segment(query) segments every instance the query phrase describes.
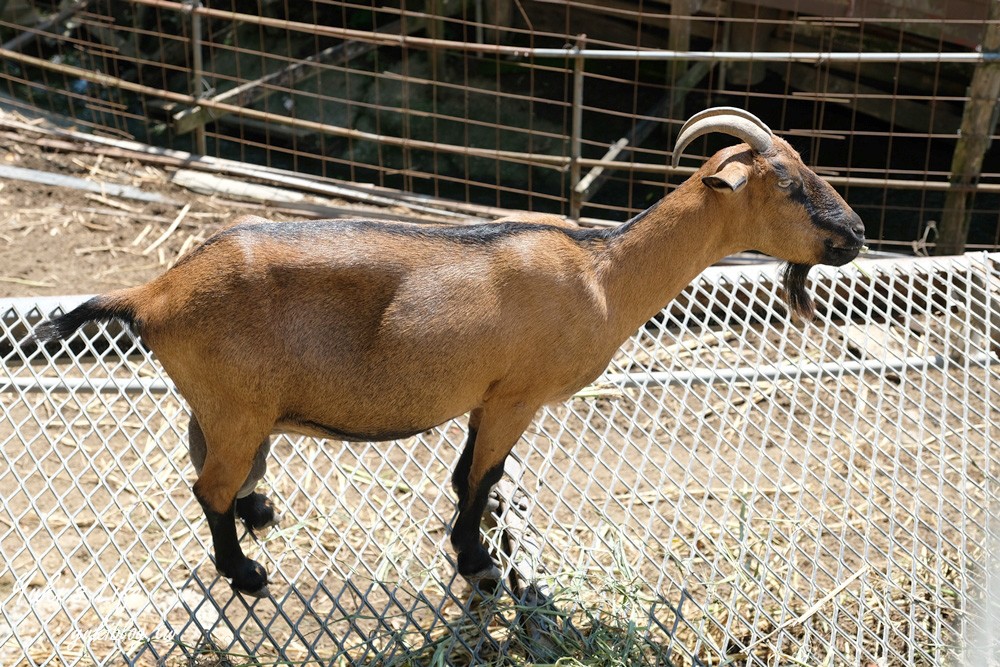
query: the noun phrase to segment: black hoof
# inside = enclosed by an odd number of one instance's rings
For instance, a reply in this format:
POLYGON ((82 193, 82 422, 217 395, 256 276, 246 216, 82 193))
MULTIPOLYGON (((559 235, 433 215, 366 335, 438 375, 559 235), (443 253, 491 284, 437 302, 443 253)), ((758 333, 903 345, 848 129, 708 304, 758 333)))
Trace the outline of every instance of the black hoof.
POLYGON ((263 494, 254 492, 247 496, 236 500, 236 513, 251 532, 268 528, 277 523, 277 516, 272 502, 263 494))
POLYGON ((266 570, 258 563, 246 557, 243 562, 230 570, 219 568, 220 574, 231 579, 233 588, 242 594, 254 597, 263 597, 268 595, 266 570))
POLYGON ((482 545, 478 545, 477 549, 459 553, 457 560, 459 574, 471 584, 484 588, 491 582, 495 585, 501 578, 501 572, 490 556, 488 552, 482 545))
POLYGON ((494 596, 501 590, 502 582, 501 572, 495 565, 491 565, 490 567, 480 572, 463 576, 474 591, 477 591, 486 596, 494 596))
POLYGON ((265 585, 254 591, 246 591, 238 589, 234 585, 234 589, 240 594, 244 596, 256 598, 258 599, 271 597, 269 589, 267 585, 265 585))

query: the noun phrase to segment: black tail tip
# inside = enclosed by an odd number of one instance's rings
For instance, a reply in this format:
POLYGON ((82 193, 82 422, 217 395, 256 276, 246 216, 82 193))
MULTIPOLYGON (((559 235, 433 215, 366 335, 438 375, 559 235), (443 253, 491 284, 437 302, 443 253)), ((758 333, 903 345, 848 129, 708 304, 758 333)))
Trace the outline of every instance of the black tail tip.
POLYGON ((75 311, 52 318, 37 325, 31 335, 31 339, 41 344, 62 340, 68 338, 89 321, 89 317, 75 311))
POLYGON ((48 320, 36 326, 31 335, 30 339, 38 343, 46 343, 64 338, 72 332, 63 331, 59 326, 57 320, 48 320))
POLYGON ((68 338, 75 332, 90 322, 117 319, 129 326, 135 325, 135 318, 131 309, 122 307, 108 302, 106 298, 99 296, 91 299, 67 313, 51 318, 35 327, 31 338, 40 343, 45 343, 68 338))

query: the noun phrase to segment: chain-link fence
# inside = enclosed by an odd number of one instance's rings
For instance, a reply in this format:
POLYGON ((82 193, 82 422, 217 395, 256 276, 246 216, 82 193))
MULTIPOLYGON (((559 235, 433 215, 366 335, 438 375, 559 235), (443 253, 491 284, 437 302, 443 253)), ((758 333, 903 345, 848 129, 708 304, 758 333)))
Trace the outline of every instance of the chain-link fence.
POLYGON ((710 269, 624 346, 601 381, 564 404, 543 410, 514 452, 518 461, 501 487, 498 521, 486 534, 512 583, 496 600, 471 596, 455 570, 447 536, 454 506, 447 480, 464 438, 464 424, 449 423, 417 437, 393 443, 353 444, 283 436, 276 439, 268 485, 282 516, 280 527, 241 543, 271 573, 273 598, 251 601, 234 594, 209 560, 209 534, 190 487, 185 408, 159 366, 129 333, 108 325, 86 330, 59 352, 18 348, 31 325, 58 303, 17 300, 4 304, 0 487, 0 658, 2 664, 186 664, 295 663, 398 665, 551 662, 563 655, 585 655, 601 664, 933 665, 996 661, 987 593, 991 559, 988 519, 997 510, 1000 320, 1000 255, 970 255, 943 259, 868 261, 812 273, 820 316, 806 325, 789 320, 781 307, 772 264, 710 269), (534 579, 550 599, 526 595, 516 583, 534 579))

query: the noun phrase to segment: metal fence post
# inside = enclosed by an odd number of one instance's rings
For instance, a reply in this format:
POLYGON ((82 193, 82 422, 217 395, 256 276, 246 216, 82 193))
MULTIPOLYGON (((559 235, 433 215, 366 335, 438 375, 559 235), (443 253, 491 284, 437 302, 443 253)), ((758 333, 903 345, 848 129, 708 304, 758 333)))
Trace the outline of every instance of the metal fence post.
MULTIPOLYGON (((202 39, 202 29, 201 18, 197 10, 202 6, 201 0, 190 0, 187 4, 188 10, 191 16, 192 79, 192 96, 199 100, 204 94, 203 80, 202 39)), ((195 152, 201 155, 205 155, 207 150, 204 124, 199 124, 195 129, 195 152)))
POLYGON ((574 57, 573 91, 571 119, 570 162, 570 219, 579 220, 583 199, 577 188, 581 178, 581 166, 579 161, 582 156, 582 123, 585 58, 580 54, 585 47, 586 35, 580 34, 573 51, 574 57))

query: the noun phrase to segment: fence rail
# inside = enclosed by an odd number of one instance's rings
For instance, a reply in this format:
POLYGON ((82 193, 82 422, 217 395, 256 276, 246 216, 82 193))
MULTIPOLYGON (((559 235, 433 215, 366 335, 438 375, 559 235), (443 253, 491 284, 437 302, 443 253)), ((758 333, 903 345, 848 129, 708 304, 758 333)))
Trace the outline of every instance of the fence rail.
POLYGON ((518 446, 487 541, 516 581, 534 580, 552 602, 516 588, 491 601, 472 598, 455 572, 446 533, 454 512, 447 479, 464 437, 464 424, 448 423, 420 436, 393 443, 346 443, 280 436, 266 483, 283 516, 278 528, 242 543, 273 574, 272 598, 252 602, 235 595, 208 559, 209 536, 189 486, 185 408, 155 360, 126 331, 101 324, 56 351, 25 346, 27 332, 39 318, 78 299, 6 302, 0 310, 0 461, 0 663, 199 665, 209 660, 339 664, 506 664, 503 660, 554 662, 559 656, 610 650, 635 665, 802 664, 915 665, 998 664, 1000 619, 995 618, 997 554, 987 529, 998 508, 1000 413, 1000 255, 972 254, 956 258, 864 261, 839 269, 817 268, 811 285, 821 315, 811 323, 790 322, 779 302, 776 267, 710 269, 622 348, 601 380, 564 404, 543 410, 518 446))

